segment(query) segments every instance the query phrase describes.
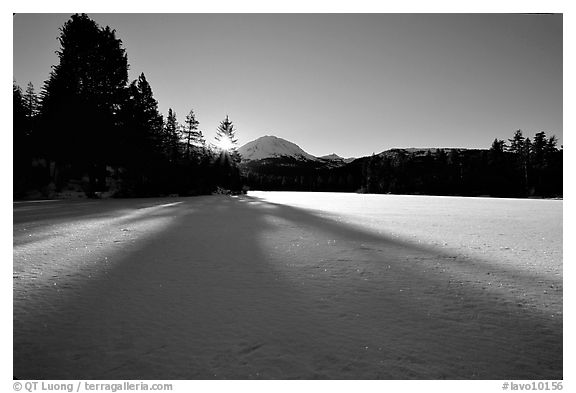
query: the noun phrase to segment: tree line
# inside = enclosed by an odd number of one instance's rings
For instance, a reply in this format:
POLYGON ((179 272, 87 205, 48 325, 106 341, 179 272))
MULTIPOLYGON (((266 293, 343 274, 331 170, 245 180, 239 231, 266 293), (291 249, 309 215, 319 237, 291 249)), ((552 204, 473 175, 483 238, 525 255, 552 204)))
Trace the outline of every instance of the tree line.
POLYGON ((556 147, 557 141, 554 135, 547 140, 545 132, 537 133, 532 143, 529 138, 524 138, 521 130, 516 130, 508 146, 504 140, 495 139, 489 150, 439 149, 434 152, 428 151, 424 154, 399 152, 393 155, 372 158, 363 166, 364 186, 367 192, 448 195, 513 197, 527 197, 531 196, 554 197, 562 196, 562 151, 556 147))
POLYGON ((304 164, 286 163, 280 169, 252 164, 243 164, 247 173, 246 180, 250 188, 268 190, 291 190, 375 193, 442 195, 512 197, 561 197, 563 193, 563 150, 558 148, 556 136, 547 137, 545 132, 537 132, 533 139, 525 138, 521 130, 517 130, 509 141, 495 139, 490 149, 392 149, 379 154, 361 158, 341 167, 328 167, 313 162, 304 164))
POLYGON ((36 93, 33 85, 29 83, 24 93, 17 83, 13 83, 14 197, 51 197, 67 191, 80 191, 95 198, 105 192, 118 196, 189 195, 209 193, 219 189, 237 191, 241 189, 241 183, 234 125, 227 115, 217 130, 217 144, 211 144, 206 142, 193 109, 186 115, 183 125, 178 122, 176 113, 170 108, 166 118, 160 113, 150 85, 142 72, 135 81, 128 81, 128 58, 121 41, 110 27, 101 27, 85 14, 74 14, 60 29, 58 59, 40 93, 36 93))

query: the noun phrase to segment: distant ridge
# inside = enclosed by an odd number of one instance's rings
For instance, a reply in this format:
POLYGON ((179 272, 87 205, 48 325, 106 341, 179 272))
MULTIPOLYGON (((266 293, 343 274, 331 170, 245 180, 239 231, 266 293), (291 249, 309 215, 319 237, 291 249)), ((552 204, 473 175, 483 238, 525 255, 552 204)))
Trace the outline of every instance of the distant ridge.
POLYGON ((392 148, 381 152, 375 155, 379 156, 383 156, 400 152, 404 152, 412 154, 419 156, 425 155, 429 152, 433 154, 437 153, 439 151, 443 151, 446 153, 453 151, 477 150, 478 149, 458 148, 416 148, 410 147, 412 148, 392 148))
POLYGON ((319 159, 330 161, 336 163, 340 163, 345 164, 353 161, 356 158, 345 158, 341 157, 334 153, 331 154, 319 157, 319 159))
MULTIPOLYGON (((265 135, 241 146, 238 151, 244 162, 278 158, 291 158, 300 161, 311 161, 324 162, 337 166, 347 164, 355 160, 357 158, 344 158, 334 153, 318 157, 312 155, 308 153, 296 144, 285 139, 270 135, 265 135)), ((434 148, 430 147, 426 148, 419 148, 411 147, 409 148, 394 148, 388 149, 376 154, 378 156, 383 156, 396 153, 402 151, 413 154, 420 155, 424 155, 429 152, 434 153, 440 150, 448 152, 456 150, 461 151, 475 149, 459 148, 434 148)), ((370 155, 364 156, 369 157, 370 155)))
POLYGON ((319 157, 319 158, 329 160, 342 160, 343 158, 334 153, 327 155, 319 157))

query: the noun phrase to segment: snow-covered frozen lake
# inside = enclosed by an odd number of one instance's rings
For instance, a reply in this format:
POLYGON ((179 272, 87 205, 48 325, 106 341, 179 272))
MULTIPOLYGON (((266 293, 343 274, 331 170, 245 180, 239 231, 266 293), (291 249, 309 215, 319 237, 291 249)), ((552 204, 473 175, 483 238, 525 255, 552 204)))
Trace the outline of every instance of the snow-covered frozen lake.
POLYGON ((288 192, 253 192, 241 197, 217 196, 126 200, 28 202, 14 204, 14 376, 23 379, 453 379, 562 379, 562 201, 288 192))

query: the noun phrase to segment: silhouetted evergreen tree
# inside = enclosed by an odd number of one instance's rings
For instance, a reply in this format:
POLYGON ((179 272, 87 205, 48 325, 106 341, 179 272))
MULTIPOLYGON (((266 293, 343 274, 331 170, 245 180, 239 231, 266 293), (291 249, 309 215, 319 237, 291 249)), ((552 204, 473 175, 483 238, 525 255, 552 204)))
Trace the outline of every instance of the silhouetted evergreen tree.
POLYGON ((18 196, 25 191, 26 185, 26 177, 27 169, 30 163, 31 158, 30 153, 30 138, 28 126, 28 114, 21 88, 14 82, 13 85, 13 157, 13 179, 14 195, 18 196))
POLYGON ((557 148, 557 138, 553 135, 548 139, 544 153, 544 162, 542 178, 543 180, 541 187, 541 195, 550 196, 555 196, 562 195, 563 191, 563 150, 557 148))
POLYGON ((509 139, 510 144, 508 147, 508 151, 516 154, 520 154, 521 153, 524 146, 524 143, 525 139, 521 130, 519 129, 515 131, 515 132, 512 139, 509 139))
POLYGON ((29 154, 34 157, 38 156, 40 152, 39 147, 37 122, 40 108, 39 98, 35 91, 33 84, 29 82, 26 89, 26 92, 23 98, 26 111, 26 132, 30 140, 28 144, 29 154))
POLYGON ((129 193, 134 192, 139 195, 151 195, 158 192, 161 188, 162 178, 162 171, 166 169, 167 160, 164 154, 163 117, 159 112, 157 102, 154 98, 152 90, 144 74, 143 73, 131 83, 128 89, 128 99, 123 108, 122 117, 124 130, 123 134, 122 147, 126 154, 125 165, 128 171, 126 179, 128 183, 123 191, 129 193))
POLYGON ((235 136, 236 129, 235 131, 233 124, 229 119, 228 114, 225 119, 222 121, 217 129, 215 140, 217 141, 217 145, 225 154, 228 157, 236 164, 240 162, 240 157, 237 150, 237 140, 235 136))
POLYGON ((535 189, 535 194, 548 196, 561 194, 562 155, 562 153, 556 148, 557 140, 554 135, 547 139, 545 132, 541 131, 535 135, 531 150, 532 156, 533 185, 535 189))
MULTIPOLYGON (((106 165, 118 163, 121 159, 121 152, 116 149, 118 132, 122 129, 119 123, 119 111, 125 100, 125 91, 128 75, 127 57, 120 41, 109 27, 101 28, 85 14, 75 14, 62 26, 59 40, 61 48, 57 52, 59 63, 53 67, 49 80, 45 82, 42 94, 41 121, 43 140, 47 157, 54 162, 56 167, 67 170, 69 176, 87 174, 90 179, 89 192, 105 188, 106 165)), ((51 174, 56 181, 57 170, 51 174)))
POLYGON ((32 82, 29 82, 26 89, 26 93, 24 97, 24 103, 26 111, 27 125, 27 131, 31 136, 34 132, 36 119, 39 112, 39 99, 36 93, 32 82))
POLYGON ((518 190, 519 196, 526 194, 528 185, 527 181, 528 175, 528 166, 527 168, 528 157, 526 154, 526 140, 521 129, 517 129, 514 133, 513 137, 508 140, 510 143, 506 150, 511 154, 510 166, 511 166, 512 175, 510 180, 514 183, 513 188, 518 190))
POLYGON ((544 149, 545 151, 545 156, 551 154, 552 154, 558 151, 557 146, 557 139, 555 135, 552 135, 548 140, 544 149))
POLYGON ((185 123, 180 130, 180 138, 182 142, 183 158, 181 162, 179 179, 178 179, 180 195, 196 195, 211 192, 215 186, 211 178, 214 172, 214 168, 212 164, 211 155, 207 148, 202 132, 198 130, 199 124, 192 109, 185 118, 185 123))
POLYGON ((520 152, 520 157, 523 175, 523 179, 525 187, 526 192, 531 195, 535 193, 531 185, 530 179, 531 171, 531 158, 532 144, 530 138, 526 138, 520 152))
POLYGON ((507 147, 504 140, 495 139, 492 144, 488 153, 487 170, 486 168, 487 184, 486 193, 495 196, 504 196, 510 194, 509 173, 509 161, 506 157, 511 153, 507 153, 507 147))
POLYGON ((165 150, 165 153, 169 161, 174 164, 178 162, 180 157, 180 127, 177 121, 176 114, 170 107, 168 113, 164 126, 164 140, 163 142, 165 150))
POLYGON ((547 143, 546 133, 542 131, 535 134, 533 143, 531 147, 532 151, 531 151, 533 158, 535 164, 539 166, 543 164, 544 157, 544 153, 547 143))
POLYGON ((199 154, 194 157, 194 151, 198 152, 202 150, 205 145, 205 141, 201 131, 198 130, 199 123, 196 118, 192 109, 186 117, 185 124, 182 131, 184 137, 185 143, 186 148, 185 148, 187 160, 199 158, 199 154))
POLYGON ((28 113, 21 88, 13 81, 13 132, 15 147, 21 145, 16 145, 16 141, 24 141, 27 134, 27 121, 28 113))
POLYGON ((490 149, 493 152, 497 154, 499 154, 503 153, 506 149, 507 148, 506 144, 504 140, 500 140, 496 138, 493 142, 490 149))
POLYGON ((223 187, 237 192, 241 187, 241 179, 239 165, 241 159, 237 149, 237 141, 233 124, 227 115, 225 119, 220 124, 215 135, 217 154, 218 156, 215 162, 217 167, 218 179, 219 184, 223 187))

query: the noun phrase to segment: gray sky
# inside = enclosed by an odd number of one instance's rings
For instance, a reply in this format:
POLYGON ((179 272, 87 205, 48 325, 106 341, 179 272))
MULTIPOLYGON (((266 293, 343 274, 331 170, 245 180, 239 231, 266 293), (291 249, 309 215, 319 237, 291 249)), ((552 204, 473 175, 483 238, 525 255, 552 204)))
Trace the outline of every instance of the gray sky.
MULTIPOLYGON (((181 123, 190 109, 194 109, 205 136, 211 140, 220 121, 228 114, 235 125, 240 145, 263 135, 274 135, 290 140, 315 156, 334 153, 347 157, 367 155, 395 147, 455 147, 488 148, 494 138, 508 139, 518 127, 529 137, 542 130, 562 140, 562 15, 468 14, 102 14, 89 14, 98 24, 115 28, 127 51, 131 80, 144 71, 164 116, 173 107, 181 123)), ((23 89, 30 80, 39 90, 57 59, 59 29, 70 14, 17 14, 14 18, 14 78, 23 89)))

